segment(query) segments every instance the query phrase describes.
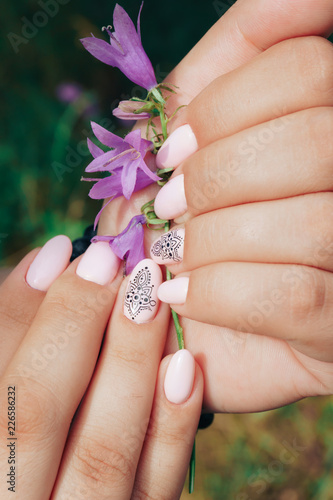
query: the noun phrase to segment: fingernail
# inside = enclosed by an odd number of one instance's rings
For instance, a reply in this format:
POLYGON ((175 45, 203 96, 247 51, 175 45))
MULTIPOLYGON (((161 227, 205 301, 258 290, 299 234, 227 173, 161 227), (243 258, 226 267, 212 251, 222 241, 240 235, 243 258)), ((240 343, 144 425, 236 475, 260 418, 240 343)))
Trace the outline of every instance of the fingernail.
POLYGON ((91 243, 78 265, 76 272, 77 275, 84 279, 101 285, 105 285, 112 282, 118 271, 120 260, 111 249, 108 242, 101 242, 91 243))
POLYGON ((188 294, 189 278, 187 277, 181 277, 177 278, 163 282, 160 286, 158 290, 158 298, 163 302, 170 304, 183 304, 186 302, 187 292, 188 294))
POLYGON ((173 168, 178 166, 187 158, 198 150, 198 143, 190 125, 186 124, 176 129, 166 140, 156 156, 156 163, 158 168, 173 168))
POLYGON ((184 175, 181 174, 168 181, 157 193, 154 204, 154 209, 157 216, 161 219, 170 220, 184 214, 187 210, 187 205, 184 186, 184 175))
POLYGON ((168 366, 164 382, 164 390, 166 397, 171 403, 180 404, 185 402, 189 397, 192 391, 194 382, 195 372, 195 361, 193 356, 187 349, 181 349, 174 354, 168 366))
POLYGON ((47 291, 52 284, 62 273, 68 266, 72 251, 72 244, 69 238, 63 235, 58 235, 47 242, 41 249, 30 266, 26 276, 26 281, 30 287, 42 291, 47 291))
POLYGON ((151 257, 156 263, 161 264, 172 264, 180 262, 183 260, 184 242, 185 232, 184 228, 175 228, 159 237, 152 245, 150 251, 151 257))
POLYGON ((159 301, 157 297, 157 290, 162 281, 162 275, 160 267, 151 259, 144 259, 136 265, 131 274, 125 296, 124 311, 124 315, 129 319, 139 324, 149 322, 154 319, 158 309, 159 301))

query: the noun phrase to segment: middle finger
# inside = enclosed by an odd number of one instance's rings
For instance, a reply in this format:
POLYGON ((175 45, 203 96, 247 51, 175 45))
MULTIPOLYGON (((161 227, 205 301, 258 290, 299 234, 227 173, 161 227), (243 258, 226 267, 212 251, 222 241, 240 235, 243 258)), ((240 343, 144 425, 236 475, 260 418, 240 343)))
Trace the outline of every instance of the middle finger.
POLYGON ((203 214, 187 221, 184 227, 179 226, 160 236, 151 246, 151 256, 157 263, 166 265, 171 268, 173 274, 192 270, 210 264, 227 261, 296 264, 308 265, 333 272, 333 232, 332 228, 333 194, 327 192, 310 194, 291 198, 234 206, 203 214))

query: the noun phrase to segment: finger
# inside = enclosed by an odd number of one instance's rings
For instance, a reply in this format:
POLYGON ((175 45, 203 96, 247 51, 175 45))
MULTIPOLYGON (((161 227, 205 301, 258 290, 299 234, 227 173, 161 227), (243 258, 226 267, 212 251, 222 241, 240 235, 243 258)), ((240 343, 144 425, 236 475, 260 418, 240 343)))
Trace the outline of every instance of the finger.
MULTIPOLYGON (((260 0, 243 0, 237 2, 207 33, 190 52, 167 77, 166 81, 177 86, 177 94, 168 101, 168 110, 169 116, 178 106, 190 103, 203 89, 221 75, 229 72, 241 66, 263 51, 283 40, 293 37, 299 37, 315 35, 328 36, 333 28, 333 6, 331 0, 297 0, 293 2, 282 0, 278 2, 271 0, 264 2, 260 0)), ((137 215, 137 211, 132 213, 133 203, 140 208, 149 199, 154 198, 156 191, 155 186, 151 186, 133 195, 130 203, 119 198, 109 203, 102 214, 98 227, 99 234, 116 234, 126 227, 129 219, 124 220, 123 213, 137 215)), ((146 126, 142 127, 144 134, 146 126)))
POLYGON ((251 202, 284 198, 307 193, 332 190, 333 147, 331 139, 333 132, 333 110, 330 106, 301 111, 251 128, 224 139, 217 141, 194 154, 175 171, 175 177, 159 192, 155 209, 169 218, 175 218, 185 215, 182 219, 186 220, 194 216, 224 207, 251 202))
POLYGON ((113 497, 119 500, 130 498, 136 470, 150 415, 158 369, 164 346, 169 317, 169 308, 164 305, 159 310, 159 304, 155 302, 157 288, 163 278, 159 266, 147 258, 140 262, 133 271, 129 281, 124 283, 118 296, 96 371, 88 392, 77 417, 68 442, 53 498, 59 500, 74 491, 84 491, 86 496, 78 496, 78 498, 97 498, 106 499, 113 497), (149 323, 137 324, 126 317, 124 311, 128 317, 127 302, 130 293, 134 297, 139 295, 151 298, 151 306, 135 316, 135 321, 140 320, 140 314, 149 312, 149 323))
POLYGON ((318 193, 304 196, 266 202, 247 204, 214 211, 194 218, 187 222, 184 227, 176 227, 156 240, 151 249, 151 256, 157 263, 168 265, 173 274, 177 274, 210 264, 228 261, 297 264, 308 265, 329 271, 333 271, 333 233, 332 229, 333 193, 318 193))
POLYGON ((71 241, 65 236, 60 235, 48 241, 41 250, 35 249, 26 256, 11 273, 0 287, 0 328, 1 332, 0 343, 0 376, 3 374, 11 359, 28 330, 46 294, 40 288, 47 289, 65 269, 68 265, 72 249, 71 241), (34 288, 27 283, 26 276, 30 277, 30 283, 34 288))
MULTIPOLYGON (((20 447, 20 481, 17 485, 17 492, 20 497, 33 500, 49 497, 53 486, 71 420, 78 405, 87 387, 95 365, 104 332, 117 292, 117 282, 103 286, 91 280, 99 281, 102 266, 104 273, 104 280, 112 280, 118 266, 118 260, 104 243, 97 243, 86 252, 79 264, 75 261, 69 267, 53 284, 47 293, 30 328, 2 378, 0 384, 0 408, 6 408, 7 387, 14 386, 17 392, 16 415, 17 422, 16 437, 20 447), (92 260, 92 251, 97 259, 92 260)), ((6 415, 2 412, 0 424, 1 443, 5 443, 7 434, 6 415)), ((9 498, 5 478, 1 477, 1 498, 9 498)), ((1 459, 5 460, 6 451, 5 447, 0 450, 1 459)))
POLYGON ((203 390, 203 378, 198 363, 195 368, 193 357, 188 351, 183 350, 163 360, 160 367, 153 407, 145 440, 138 467, 132 496, 132 500, 138 500, 143 498, 173 500, 180 498, 189 464, 191 453, 201 411, 203 390), (167 381, 168 399, 165 392, 165 381, 167 381), (191 392, 188 397, 189 387, 191 392))
POLYGON ((199 148, 206 146, 210 143, 261 123, 305 109, 322 106, 331 106, 333 102, 333 44, 319 37, 310 37, 288 40, 272 47, 240 68, 218 78, 205 88, 182 112, 172 125, 173 132, 165 142, 157 154, 156 163, 161 168, 176 167, 199 148))
POLYGON ((191 319, 240 331, 256 333, 286 340, 301 352, 322 361, 333 361, 332 351, 333 339, 331 333, 333 289, 332 274, 324 271, 305 266, 295 265, 244 263, 228 262, 210 265, 194 270, 186 277, 181 276, 162 284, 157 292, 160 300, 171 304, 177 313, 191 319))
POLYGON ((231 71, 247 62, 261 52, 282 41, 290 38, 316 35, 327 36, 333 31, 333 7, 331 1, 297 0, 292 2, 285 0, 277 2, 273 0, 266 1, 258 0, 238 0, 207 33, 171 73, 166 80, 178 86, 180 90, 179 98, 174 99, 173 103, 177 100, 177 104, 187 104, 210 83, 216 78, 231 71))

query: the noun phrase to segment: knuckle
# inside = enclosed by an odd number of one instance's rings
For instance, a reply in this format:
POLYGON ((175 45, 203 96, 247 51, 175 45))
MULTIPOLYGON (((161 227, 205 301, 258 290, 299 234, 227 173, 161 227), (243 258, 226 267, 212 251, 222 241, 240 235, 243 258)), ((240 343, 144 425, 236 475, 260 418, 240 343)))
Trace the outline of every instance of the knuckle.
POLYGON ((319 193, 311 196, 311 203, 309 203, 304 222, 304 226, 312 239, 313 254, 308 262, 310 265, 320 266, 321 257, 320 256, 328 258, 332 252, 333 234, 333 193, 329 192, 324 193, 319 193))
POLYGON ((289 288, 289 304, 291 319, 295 326, 299 327, 311 323, 322 315, 328 300, 327 293, 327 285, 324 273, 313 268, 304 266, 297 266, 294 268, 295 272, 295 278, 297 275, 297 284, 289 288))
POLYGON ((164 500, 168 498, 162 494, 164 493, 160 491, 162 490, 159 484, 159 493, 155 495, 155 492, 149 491, 151 489, 151 485, 150 484, 141 479, 136 479, 133 492, 131 499, 132 500, 164 500))
POLYGON ((113 346, 111 355, 115 362, 120 363, 127 365, 136 370, 141 372, 142 370, 147 368, 151 363, 151 357, 149 351, 136 349, 134 345, 129 348, 129 346, 113 346))
POLYGON ((307 88, 313 91, 323 93, 331 93, 333 88, 333 47, 331 43, 322 37, 306 37, 293 40, 294 52, 297 65, 297 69, 302 81, 306 84, 307 88))
MULTIPOLYGON (((17 422, 19 426, 16 432, 20 441, 20 446, 30 446, 32 442, 33 444, 44 443, 55 438, 63 422, 63 414, 61 402, 55 396, 51 390, 36 380, 29 379, 18 387, 19 393, 19 404, 16 409, 17 422)), ((4 422, 0 421, 1 433, 3 430, 4 422)))
POLYGON ((147 431, 147 436, 154 441, 157 441, 158 443, 168 447, 174 448, 175 446, 180 447, 188 446, 189 442, 188 431, 187 424, 179 421, 176 427, 172 425, 173 421, 172 420, 171 415, 164 415, 163 421, 161 423, 161 416, 152 414, 147 431))
POLYGON ((309 109, 305 112, 306 116, 304 121, 306 138, 307 143, 308 143, 313 151, 313 157, 322 161, 315 162, 314 167, 318 164, 319 172, 315 167, 313 173, 314 179, 322 185, 322 181, 323 175, 327 183, 328 188, 332 186, 333 152, 333 143, 332 139, 333 133, 333 107, 324 107, 322 108, 309 109))
POLYGON ((46 300, 46 305, 49 311, 52 318, 57 318, 76 319, 78 316, 81 317, 92 320, 96 317, 96 313, 88 302, 87 297, 83 297, 78 294, 68 294, 64 295, 63 293, 59 292, 54 292, 48 296, 46 300))
POLYGON ((97 487, 102 490, 111 484, 115 487, 126 486, 133 476, 134 464, 128 453, 124 451, 125 447, 118 449, 105 441, 103 443, 97 439, 85 436, 80 438, 80 440, 76 445, 74 451, 74 466, 77 473, 88 483, 88 487, 94 489, 97 487))

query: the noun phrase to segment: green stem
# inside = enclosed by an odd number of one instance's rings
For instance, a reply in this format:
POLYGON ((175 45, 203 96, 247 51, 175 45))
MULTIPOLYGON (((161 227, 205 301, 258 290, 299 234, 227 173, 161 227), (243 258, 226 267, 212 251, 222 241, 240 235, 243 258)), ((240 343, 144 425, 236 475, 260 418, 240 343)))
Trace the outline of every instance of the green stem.
POLYGON ((161 125, 164 141, 166 140, 168 136, 167 129, 167 119, 164 110, 164 105, 163 105, 161 110, 160 111, 160 117, 161 125))
MULTIPOLYGON (((183 334, 183 330, 180 324, 179 317, 177 313, 171 308, 171 312, 173 319, 176 331, 179 349, 184 349, 185 347, 184 339, 183 334)), ((171 272, 167 269, 166 270, 166 274, 167 280, 171 280, 172 276, 171 272)), ((164 225, 165 231, 169 231, 170 229, 170 221, 169 221, 164 225)))
POLYGON ((189 493, 192 494, 194 490, 195 469, 196 462, 195 455, 195 442, 194 440, 193 447, 190 461, 189 472, 189 493))

